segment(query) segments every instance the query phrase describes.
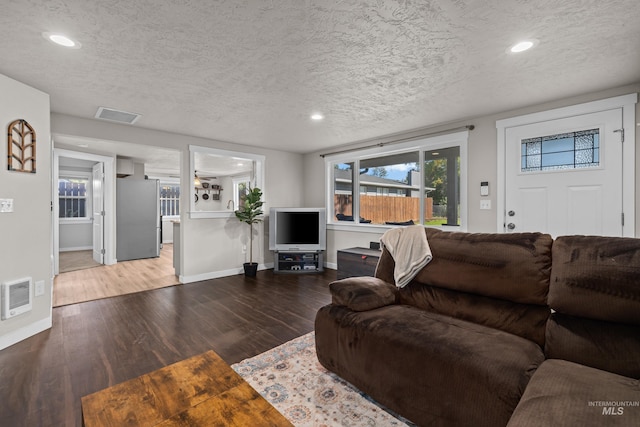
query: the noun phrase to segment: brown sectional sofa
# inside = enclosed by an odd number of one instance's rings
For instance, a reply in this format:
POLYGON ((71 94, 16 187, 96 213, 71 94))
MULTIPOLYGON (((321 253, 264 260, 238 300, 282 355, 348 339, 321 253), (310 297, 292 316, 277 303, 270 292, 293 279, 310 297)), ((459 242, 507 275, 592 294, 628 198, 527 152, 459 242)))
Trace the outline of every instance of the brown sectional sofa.
POLYGON ((434 259, 405 287, 397 290, 393 278, 394 260, 384 249, 374 277, 348 278, 331 283, 332 303, 320 309, 316 317, 316 350, 320 363, 392 410, 421 426, 563 426, 640 425, 640 239, 602 237, 564 236, 553 240, 549 235, 537 233, 494 234, 452 233, 425 228, 434 259))

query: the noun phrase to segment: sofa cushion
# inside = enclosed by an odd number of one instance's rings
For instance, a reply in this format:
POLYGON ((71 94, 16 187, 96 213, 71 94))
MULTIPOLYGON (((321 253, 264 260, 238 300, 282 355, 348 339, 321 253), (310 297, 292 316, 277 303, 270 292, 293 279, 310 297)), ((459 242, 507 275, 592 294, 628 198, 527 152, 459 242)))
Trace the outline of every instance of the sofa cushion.
POLYGON ((635 378, 640 378, 640 326, 580 318, 559 313, 553 313, 547 324, 546 335, 545 353, 547 358, 568 360, 588 366, 635 378))
POLYGON ((544 347, 545 337, 545 326, 551 310, 545 306, 515 303, 505 300, 449 290, 421 284, 414 282, 398 292, 399 302, 441 314, 450 315, 460 319, 505 331, 533 341, 541 347, 544 347))
POLYGON ((420 425, 441 426, 504 426, 518 402, 531 375, 544 358, 541 348, 529 340, 498 330, 404 305, 391 305, 369 311, 355 312, 341 306, 329 305, 319 309, 316 318, 316 349, 319 361, 327 368, 353 384, 382 404, 420 425))
POLYGON ((329 284, 333 304, 347 307, 354 311, 364 311, 382 307, 396 302, 396 287, 380 279, 372 277, 353 277, 335 281, 329 284))
MULTIPOLYGON (((480 233, 458 233, 446 232, 433 228, 424 228, 434 259, 405 287, 398 292, 400 303, 447 315, 499 329, 528 339, 543 347, 545 335, 545 324, 550 312, 546 303, 551 265, 551 254, 552 240, 550 235, 537 233, 488 234, 480 233)), ((375 276, 392 284, 395 262, 384 248, 377 266, 375 276)))
MULTIPOLYGON (((416 282, 450 290, 491 297, 524 304, 546 305, 551 265, 551 253, 552 239, 550 235, 538 233, 520 233, 498 234, 446 232, 431 228, 425 228, 433 257, 432 261, 413 279, 416 282)), ((375 276, 386 280, 386 270, 393 266, 393 262, 382 258, 391 256, 383 251, 375 276)))
POLYGON ((640 239, 591 236, 561 236, 556 239, 553 245, 553 265, 549 295, 549 305, 558 312, 586 318, 640 325, 640 247, 640 239))
POLYGON ((567 361, 550 359, 542 363, 529 382, 522 398, 508 423, 508 427, 583 426, 637 426, 640 419, 640 381, 567 361))

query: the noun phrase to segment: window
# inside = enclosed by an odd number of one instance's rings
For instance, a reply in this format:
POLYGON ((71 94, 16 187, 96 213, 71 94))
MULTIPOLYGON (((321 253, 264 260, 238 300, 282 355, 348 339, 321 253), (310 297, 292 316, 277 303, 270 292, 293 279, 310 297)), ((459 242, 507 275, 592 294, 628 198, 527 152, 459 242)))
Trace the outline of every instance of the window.
POLYGON ((250 184, 250 176, 244 176, 242 177, 237 177, 232 179, 233 185, 233 200, 234 210, 238 210, 240 206, 244 204, 248 191, 250 184))
POLYGON ((360 184, 367 187, 367 193, 361 193, 359 202, 361 223, 376 224, 402 223, 412 221, 416 223, 420 223, 420 176, 418 164, 420 154, 416 151, 364 159, 359 162, 360 184), (396 193, 394 197, 388 194, 392 188, 396 193))
POLYGON ((161 216, 180 216, 180 185, 175 183, 167 183, 160 181, 160 202, 161 216))
POLYGON ((91 182, 88 175, 76 174, 64 174, 61 171, 58 183, 59 209, 59 218, 70 219, 68 220, 90 219, 91 215, 90 196, 90 186, 91 182))
POLYGON ((467 131, 380 148, 373 148, 341 155, 326 156, 325 161, 330 186, 327 200, 328 222, 343 226, 354 225, 364 227, 396 225, 413 223, 442 227, 450 226, 465 227, 466 211, 466 193, 465 176, 467 131))
MULTIPOLYGON (((336 163, 333 167, 333 184, 334 190, 333 205, 333 211, 337 220, 346 221, 353 221, 353 163, 336 163)), ((361 192, 364 191, 361 186, 361 192)))
POLYGON ((443 149, 432 150, 424 152, 425 200, 425 225, 460 225, 460 147, 451 147, 443 149))
POLYGON ((599 166, 599 128, 587 130, 571 132, 541 137, 522 139, 521 144, 521 172, 595 167, 599 166))

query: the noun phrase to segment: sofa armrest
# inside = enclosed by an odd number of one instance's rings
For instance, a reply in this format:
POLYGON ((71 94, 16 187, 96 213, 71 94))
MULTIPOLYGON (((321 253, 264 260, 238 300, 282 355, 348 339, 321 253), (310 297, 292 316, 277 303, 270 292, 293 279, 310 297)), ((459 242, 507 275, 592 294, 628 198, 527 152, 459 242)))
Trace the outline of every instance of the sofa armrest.
POLYGON ((367 311, 393 304, 396 302, 396 298, 397 290, 395 286, 378 278, 372 277, 353 277, 335 281, 330 283, 330 290, 333 305, 345 306, 354 311, 367 311))

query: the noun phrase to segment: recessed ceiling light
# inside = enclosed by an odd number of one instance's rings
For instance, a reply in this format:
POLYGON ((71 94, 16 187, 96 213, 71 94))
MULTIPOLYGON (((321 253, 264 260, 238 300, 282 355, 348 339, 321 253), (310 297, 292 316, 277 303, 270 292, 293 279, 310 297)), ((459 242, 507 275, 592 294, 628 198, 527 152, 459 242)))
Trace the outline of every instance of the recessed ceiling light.
POLYGON ((519 42, 508 49, 508 52, 513 53, 518 53, 523 52, 530 49, 534 47, 538 44, 538 40, 534 39, 529 39, 531 40, 526 40, 519 42))
POLYGON ((80 43, 64 35, 57 33, 44 32, 42 34, 44 38, 58 45, 70 48, 77 49, 81 47, 80 43))
POLYGON ((315 121, 319 121, 324 119, 324 116, 322 114, 318 113, 315 113, 311 115, 311 119, 315 121))
POLYGON ((87 148, 90 146, 87 144, 78 144, 78 147, 83 148, 87 148))

